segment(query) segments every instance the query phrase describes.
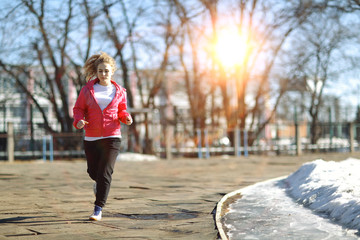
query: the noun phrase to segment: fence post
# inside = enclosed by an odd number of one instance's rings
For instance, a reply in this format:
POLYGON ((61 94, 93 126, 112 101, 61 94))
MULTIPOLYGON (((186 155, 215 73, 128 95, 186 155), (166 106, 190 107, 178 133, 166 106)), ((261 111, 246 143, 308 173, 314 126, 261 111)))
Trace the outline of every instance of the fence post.
POLYGON ((46 157, 47 151, 47 141, 49 138, 49 158, 50 162, 53 162, 54 158, 53 143, 53 136, 51 135, 47 135, 49 136, 43 136, 43 161, 46 162, 47 156, 46 157))
POLYGON ((241 156, 240 145, 241 145, 240 142, 241 142, 240 137, 240 131, 238 127, 236 127, 234 131, 235 131, 234 134, 234 144, 235 156, 241 156))
POLYGON ((166 132, 166 158, 167 160, 171 160, 172 158, 172 150, 171 152, 172 144, 172 140, 173 142, 172 135, 172 127, 167 125, 165 130, 166 132))
POLYGON ((350 152, 353 153, 354 151, 354 131, 355 131, 354 127, 354 123, 351 122, 349 125, 349 136, 350 140, 349 138, 350 144, 350 152))
POLYGON ((202 144, 201 139, 202 141, 201 136, 201 129, 197 129, 198 145, 198 158, 200 158, 201 160, 202 156, 202 144))
POLYGON ((295 105, 294 112, 294 117, 295 133, 295 138, 296 148, 296 152, 297 156, 300 156, 302 153, 301 143, 301 139, 300 134, 298 121, 297 116, 297 109, 295 105))
POLYGON ((12 122, 8 122, 7 127, 7 150, 8 162, 14 162, 14 143, 14 129, 13 124, 12 122))
POLYGON ((302 153, 301 142, 301 138, 299 128, 299 126, 296 122, 295 126, 296 136, 296 152, 297 156, 300 156, 302 153))
POLYGON ((247 130, 244 129, 244 156, 247 157, 248 157, 248 134, 247 130))
POLYGON ((43 161, 46 162, 46 136, 43 136, 43 161))
POLYGON ((210 158, 209 144, 208 131, 206 128, 204 131, 204 136, 206 151, 206 156, 205 154, 206 159, 210 158))
POLYGON ((330 106, 329 108, 329 127, 330 143, 330 151, 332 150, 333 136, 334 135, 332 121, 332 111, 330 106))
POLYGON ((50 162, 53 162, 54 157, 53 144, 53 136, 51 135, 49 135, 49 149, 50 155, 49 159, 50 157, 50 162))

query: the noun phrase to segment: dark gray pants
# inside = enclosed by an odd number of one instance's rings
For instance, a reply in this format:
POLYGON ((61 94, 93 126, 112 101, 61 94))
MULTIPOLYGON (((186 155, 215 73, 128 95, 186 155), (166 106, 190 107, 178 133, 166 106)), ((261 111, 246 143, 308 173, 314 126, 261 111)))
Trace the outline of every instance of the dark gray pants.
POLYGON ((112 177, 112 175, 116 159, 120 151, 120 146, 121 140, 118 138, 107 138, 94 141, 84 141, 84 148, 87 160, 87 171, 90 177, 97 183, 97 187, 96 198, 95 204, 101 207, 104 207, 109 193, 112 177))

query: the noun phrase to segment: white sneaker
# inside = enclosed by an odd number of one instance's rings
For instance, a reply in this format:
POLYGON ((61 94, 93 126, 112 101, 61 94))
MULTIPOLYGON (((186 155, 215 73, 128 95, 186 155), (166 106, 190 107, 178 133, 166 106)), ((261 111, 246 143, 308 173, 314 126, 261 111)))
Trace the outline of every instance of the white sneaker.
POLYGON ((98 221, 100 221, 102 217, 102 208, 98 206, 95 205, 94 211, 92 215, 89 218, 89 220, 98 221))

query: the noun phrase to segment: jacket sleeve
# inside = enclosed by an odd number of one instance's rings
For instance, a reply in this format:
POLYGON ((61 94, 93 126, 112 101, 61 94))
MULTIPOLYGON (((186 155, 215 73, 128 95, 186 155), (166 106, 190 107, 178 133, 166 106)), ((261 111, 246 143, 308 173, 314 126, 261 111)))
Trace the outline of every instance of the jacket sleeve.
POLYGON ((118 117, 121 122, 126 123, 126 117, 130 115, 126 110, 127 110, 127 96, 126 91, 123 87, 122 95, 123 93, 123 97, 118 106, 118 117))
POLYGON ((83 87, 76 101, 75 105, 73 109, 73 116, 74 118, 73 125, 76 129, 80 129, 76 126, 80 120, 84 119, 87 107, 86 106, 86 92, 85 94, 86 89, 83 87))

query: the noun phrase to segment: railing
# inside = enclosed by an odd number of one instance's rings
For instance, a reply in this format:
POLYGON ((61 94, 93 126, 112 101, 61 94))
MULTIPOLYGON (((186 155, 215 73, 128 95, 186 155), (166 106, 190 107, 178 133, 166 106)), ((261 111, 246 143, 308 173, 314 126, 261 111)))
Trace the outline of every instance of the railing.
POLYGON ((43 132, 38 132, 32 136, 25 132, 14 130, 14 127, 12 123, 8 123, 7 128, 7 133, 0 133, 0 160, 14 161, 14 159, 30 160, 37 159, 48 160, 52 161, 55 159, 71 159, 82 158, 84 157, 83 144, 83 133, 66 133, 46 134, 43 132))
MULTIPOLYGON (((327 152, 331 151, 342 152, 350 152, 359 151, 359 143, 355 140, 360 138, 360 125, 344 123, 342 127, 338 127, 334 135, 328 135, 325 130, 321 139, 315 144, 309 144, 309 136, 303 136, 299 133, 285 138, 279 134, 275 137, 266 139, 263 136, 255 139, 253 135, 245 130, 234 129, 231 131, 215 129, 197 129, 195 136, 185 133, 185 131, 180 131, 172 126, 165 128, 159 127, 157 131, 153 131, 151 144, 155 154, 163 158, 181 157, 208 158, 212 156, 221 155, 246 156, 256 154, 299 155, 303 153, 314 152, 327 152), (248 139, 252 139, 254 143, 250 146, 247 145, 248 139)), ((43 131, 37 131, 31 135, 26 131, 19 131, 12 123, 8 123, 6 133, 0 133, 0 159, 11 161, 15 159, 37 159, 46 161, 48 160, 52 161, 58 159, 77 159, 85 157, 83 149, 83 132, 69 133, 58 133, 49 135, 43 131)), ((123 133, 122 151, 129 151, 127 143, 132 137, 130 133, 128 135, 126 126, 122 129, 123 133)), ((324 129, 329 128, 325 124, 324 129)))

